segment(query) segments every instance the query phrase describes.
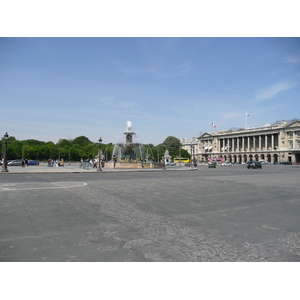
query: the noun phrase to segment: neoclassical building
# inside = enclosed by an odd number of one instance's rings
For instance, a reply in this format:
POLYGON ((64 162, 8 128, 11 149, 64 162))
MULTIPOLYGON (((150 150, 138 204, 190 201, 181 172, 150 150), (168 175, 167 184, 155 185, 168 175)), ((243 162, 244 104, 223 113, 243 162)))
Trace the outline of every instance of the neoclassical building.
POLYGON ((272 163, 283 162, 300 162, 300 120, 295 120, 288 122, 283 120, 279 123, 258 127, 243 129, 237 129, 231 130, 200 133, 197 138, 187 139, 181 137, 182 148, 186 150, 199 162, 205 162, 215 158, 220 161, 225 160, 235 163, 242 163, 250 160, 265 161, 272 163))

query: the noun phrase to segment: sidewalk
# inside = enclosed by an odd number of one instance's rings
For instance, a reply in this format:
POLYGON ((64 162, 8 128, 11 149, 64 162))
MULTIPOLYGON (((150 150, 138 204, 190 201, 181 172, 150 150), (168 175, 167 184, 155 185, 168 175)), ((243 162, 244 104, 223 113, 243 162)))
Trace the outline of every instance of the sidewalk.
MULTIPOLYGON (((80 163, 70 163, 72 164, 65 163, 65 167, 48 167, 48 163, 41 163, 37 166, 28 166, 24 167, 18 166, 12 166, 7 168, 9 172, 1 172, 3 166, 0 166, 0 174, 8 174, 15 173, 19 174, 36 173, 99 173, 96 168, 91 167, 88 169, 80 168, 80 163)), ((102 168, 102 172, 153 172, 166 171, 161 169, 122 169, 102 168)), ((174 171, 188 171, 197 170, 197 168, 181 167, 166 167, 167 171, 173 170, 174 171)))

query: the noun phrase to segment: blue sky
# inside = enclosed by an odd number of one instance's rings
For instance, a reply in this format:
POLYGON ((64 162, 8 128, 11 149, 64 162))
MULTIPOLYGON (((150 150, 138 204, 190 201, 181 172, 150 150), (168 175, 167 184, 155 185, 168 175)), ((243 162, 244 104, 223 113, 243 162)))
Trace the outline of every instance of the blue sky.
POLYGON ((33 139, 56 142, 61 138, 72 139, 83 134, 95 143, 101 135, 103 143, 115 142, 126 128, 126 122, 131 121, 140 141, 157 145, 170 135, 180 138, 197 136, 199 132, 209 132, 215 130, 211 127, 212 123, 216 124, 218 130, 225 130, 235 127, 245 127, 245 112, 250 113, 247 122, 249 127, 260 126, 284 119, 300 118, 300 38, 187 38, 142 38, 138 37, 126 38, 37 38, 4 38, 0 39, 0 93, 1 111, 0 126, 3 136, 6 131, 20 140, 33 139))

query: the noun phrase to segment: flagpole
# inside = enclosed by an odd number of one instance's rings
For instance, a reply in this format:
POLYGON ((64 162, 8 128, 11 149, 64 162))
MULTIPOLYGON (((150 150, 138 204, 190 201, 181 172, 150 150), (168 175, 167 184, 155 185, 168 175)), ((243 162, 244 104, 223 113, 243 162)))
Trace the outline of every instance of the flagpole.
POLYGON ((247 129, 247 118, 249 115, 246 111, 245 118, 245 129, 247 129))

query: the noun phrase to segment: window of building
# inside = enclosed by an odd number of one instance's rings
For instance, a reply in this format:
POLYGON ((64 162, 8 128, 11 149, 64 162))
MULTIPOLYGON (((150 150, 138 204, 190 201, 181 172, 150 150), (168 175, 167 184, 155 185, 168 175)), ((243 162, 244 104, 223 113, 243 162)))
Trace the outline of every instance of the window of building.
POLYGON ((293 147, 293 142, 290 142, 290 149, 294 148, 293 147))
POLYGON ((298 141, 298 148, 300 148, 300 141, 298 141))
POLYGON ((288 135, 289 138, 293 138, 293 132, 289 132, 288 135))

